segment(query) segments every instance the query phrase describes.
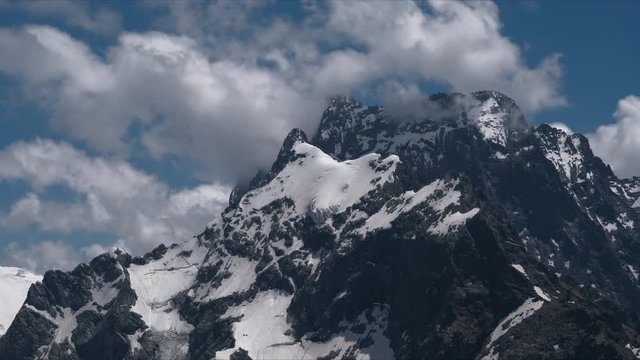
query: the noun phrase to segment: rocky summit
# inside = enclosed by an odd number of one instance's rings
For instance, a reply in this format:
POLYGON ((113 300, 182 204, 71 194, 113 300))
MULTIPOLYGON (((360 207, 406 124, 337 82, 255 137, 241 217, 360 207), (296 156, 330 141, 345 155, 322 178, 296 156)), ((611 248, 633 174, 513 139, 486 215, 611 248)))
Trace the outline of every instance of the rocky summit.
POLYGON ((25 302, 0 340, 0 360, 46 359, 59 360, 92 359, 515 359, 573 358, 640 359, 640 200, 640 180, 617 178, 608 166, 593 154, 586 138, 543 125, 532 129, 513 100, 502 94, 486 90, 471 94, 436 94, 425 100, 424 111, 407 117, 388 113, 381 107, 365 106, 348 97, 335 97, 323 114, 318 131, 310 138, 300 130, 290 131, 270 171, 259 172, 249 184, 235 187, 227 208, 190 241, 159 247, 139 258, 117 249, 76 267, 72 272, 50 271, 29 289, 25 302))

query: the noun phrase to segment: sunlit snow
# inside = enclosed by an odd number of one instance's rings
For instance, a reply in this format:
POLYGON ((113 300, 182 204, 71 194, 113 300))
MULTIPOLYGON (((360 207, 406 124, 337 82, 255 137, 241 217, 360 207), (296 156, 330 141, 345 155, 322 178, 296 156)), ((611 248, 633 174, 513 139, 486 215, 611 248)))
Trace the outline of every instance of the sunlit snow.
POLYGON ((0 267, 0 336, 4 334, 8 328, 21 307, 26 297, 28 290, 32 283, 41 280, 41 276, 36 275, 22 269, 11 267, 0 267))
POLYGON ((144 265, 138 265, 132 264, 128 269, 132 289, 136 292, 137 301, 131 310, 141 315, 145 323, 154 330, 161 331, 172 331, 182 333, 188 333, 193 327, 184 321, 179 314, 177 309, 173 308, 170 299, 180 292, 189 288, 193 283, 197 275, 198 267, 204 256, 206 250, 198 248, 196 241, 191 241, 172 248, 161 258, 144 265))
POLYGON ((286 320, 287 309, 293 297, 274 291, 266 291, 259 294, 251 301, 229 309, 224 316, 241 318, 232 324, 236 347, 217 352, 216 359, 228 359, 239 348, 246 350, 252 359, 315 359, 334 353, 338 359, 349 353, 349 358, 362 359, 390 359, 394 357, 389 341, 383 333, 386 328, 387 308, 383 305, 378 305, 370 312, 370 316, 360 315, 354 324, 341 323, 347 328, 351 328, 361 324, 367 329, 363 332, 355 333, 349 330, 336 334, 329 340, 323 343, 313 342, 305 338, 299 341, 292 337, 290 324, 286 320), (373 343, 364 349, 358 348, 359 341, 370 336, 373 343))

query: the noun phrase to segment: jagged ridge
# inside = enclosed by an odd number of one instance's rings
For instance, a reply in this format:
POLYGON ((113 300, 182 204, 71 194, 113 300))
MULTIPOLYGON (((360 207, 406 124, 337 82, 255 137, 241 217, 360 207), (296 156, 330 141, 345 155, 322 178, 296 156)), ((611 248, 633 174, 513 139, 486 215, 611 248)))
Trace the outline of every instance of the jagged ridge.
POLYGON ((248 186, 234 190, 229 207, 193 241, 169 248, 161 247, 139 259, 120 252, 104 255, 70 273, 50 272, 30 290, 26 303, 0 344, 0 354, 9 360, 46 354, 51 358, 203 359, 220 358, 443 358, 632 358, 640 353, 639 320, 635 311, 640 301, 638 278, 639 241, 636 180, 619 180, 603 162, 592 154, 586 138, 544 126, 530 128, 513 100, 497 92, 479 92, 471 95, 441 94, 429 98, 437 111, 399 122, 379 107, 365 107, 348 97, 333 98, 311 143, 300 130, 291 131, 270 171, 258 174, 248 186))

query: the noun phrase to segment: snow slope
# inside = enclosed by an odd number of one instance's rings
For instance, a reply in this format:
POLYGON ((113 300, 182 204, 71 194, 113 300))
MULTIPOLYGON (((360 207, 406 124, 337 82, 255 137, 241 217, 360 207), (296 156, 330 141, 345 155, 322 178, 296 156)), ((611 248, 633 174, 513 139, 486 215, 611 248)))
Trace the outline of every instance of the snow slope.
POLYGON ((444 235, 454 228, 463 224, 470 218, 474 216, 478 213, 479 209, 475 208, 465 213, 456 212, 445 214, 445 211, 451 206, 460 204, 461 193, 454 188, 460 183, 456 180, 448 181, 439 179, 415 192, 411 191, 406 192, 399 197, 389 201, 376 213, 367 219, 363 227, 357 230, 363 235, 378 229, 388 229, 392 227, 392 222, 401 215, 410 211, 415 207, 423 203, 427 203, 431 210, 439 216, 439 221, 431 225, 427 232, 436 235, 444 235))
POLYGON ((287 165, 280 174, 267 185, 246 194, 241 206, 247 211, 259 209, 278 199, 285 198, 292 199, 295 205, 296 214, 303 215, 308 211, 318 214, 327 213, 337 213, 343 211, 349 206, 360 200, 363 196, 376 187, 387 182, 393 182, 393 174, 399 160, 398 156, 393 155, 383 159, 377 154, 369 154, 354 160, 339 162, 316 147, 307 143, 299 142, 294 147, 295 154, 299 159, 287 165))
POLYGON ((507 129, 506 120, 509 114, 501 110, 498 103, 495 98, 490 98, 475 109, 474 109, 477 113, 472 117, 475 121, 475 124, 484 138, 489 141, 505 146, 507 141, 507 129))
POLYGON ((143 265, 137 265, 133 264, 127 269, 131 283, 131 287, 135 291, 138 298, 131 310, 141 315, 145 323, 153 330, 164 332, 188 333, 193 328, 181 318, 177 309, 172 306, 171 299, 179 293, 188 289, 194 282, 200 265, 207 251, 199 247, 196 241, 189 241, 179 245, 172 246, 163 257, 143 265))
MULTIPOLYGON (((260 172, 248 185, 237 187, 228 208, 192 241, 169 247, 160 246, 142 257, 133 258, 121 253, 98 262, 91 268, 100 276, 47 283, 50 293, 73 293, 78 282, 92 300, 76 311, 52 298, 52 306, 43 310, 35 300, 21 308, 52 323, 37 345, 49 359, 65 359, 83 351, 78 335, 96 336, 83 313, 94 310, 99 316, 115 296, 134 311, 117 313, 117 320, 133 324, 125 336, 134 358, 172 359, 201 358, 305 359, 330 358, 370 359, 479 358, 488 359, 530 357, 585 358, 572 348, 577 341, 601 341, 595 336, 581 334, 580 329, 595 323, 596 316, 611 313, 611 305, 599 298, 624 295, 638 280, 637 254, 624 244, 637 239, 638 215, 629 207, 637 200, 635 183, 618 181, 614 176, 602 183, 590 181, 609 174, 596 165, 585 139, 546 128, 532 129, 520 121, 514 107, 497 94, 482 94, 472 101, 475 113, 455 110, 441 119, 410 120, 390 126, 380 108, 358 107, 348 99, 344 115, 334 103, 330 109, 336 115, 311 145, 299 129, 289 134, 270 172, 260 172), (560 325, 550 321, 589 306, 594 311, 560 325), (613 263, 600 263, 594 253, 603 258, 619 257, 624 273, 613 263), (554 345, 558 328, 567 334, 554 345)), ((637 325, 630 321, 629 335, 603 332, 596 336, 617 347, 602 348, 601 354, 622 349, 627 356, 639 354, 637 325)), ((0 358, 34 328, 27 326, 21 333, 7 333, 0 342, 0 358)), ((436 97, 438 104, 454 106, 462 95, 436 97)), ((103 332, 95 338, 125 339, 120 332, 103 332)), ((31 358, 32 351, 19 349, 24 358, 31 358)), ((104 315, 104 324, 114 320, 104 315)))
POLYGON ((489 354, 482 359, 494 359, 498 358, 497 354, 494 354, 494 350, 492 346, 497 340, 508 332, 512 328, 516 326, 532 315, 542 307, 545 301, 541 300, 537 300, 534 298, 528 298, 525 302, 501 321, 491 334, 486 348, 491 350, 489 354))
POLYGON ((238 321, 234 323, 233 328, 236 341, 235 347, 221 351, 216 354, 216 359, 228 359, 239 348, 246 350, 252 359, 316 359, 334 354, 336 359, 345 357, 364 360, 373 359, 390 359, 394 357, 388 340, 384 334, 388 313, 386 306, 378 306, 361 314, 352 325, 343 321, 341 325, 345 330, 325 342, 314 342, 304 338, 300 342, 291 336, 292 330, 286 319, 287 309, 291 301, 292 296, 273 291, 267 291, 259 294, 253 301, 229 309, 225 315, 227 317, 239 317, 238 321), (358 348, 358 344, 367 338, 371 341, 370 345, 363 348, 358 348), (365 330, 360 330, 356 333, 351 329, 364 326, 365 330))
POLYGON ((42 277, 19 268, 9 267, 0 267, 0 336, 4 334, 22 305, 31 284, 42 279, 42 277))
MULTIPOLYGON (((557 139, 550 139, 548 135, 538 135, 544 147, 544 153, 546 158, 551 161, 558 171, 566 180, 571 182, 578 181, 584 167, 584 156, 579 150, 582 140, 579 135, 568 135, 562 131, 556 130, 553 135, 557 139)), ((593 174, 584 174, 587 178, 592 178, 593 174)))

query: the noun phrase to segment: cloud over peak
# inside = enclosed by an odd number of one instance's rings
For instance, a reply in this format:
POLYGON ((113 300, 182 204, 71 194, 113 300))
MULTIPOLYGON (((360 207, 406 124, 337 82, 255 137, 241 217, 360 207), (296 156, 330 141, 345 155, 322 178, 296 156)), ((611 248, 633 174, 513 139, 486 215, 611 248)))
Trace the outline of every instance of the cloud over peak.
POLYGON ((26 183, 27 191, 0 210, 0 230, 19 231, 30 228, 48 233, 40 244, 13 243, 8 248, 11 259, 36 259, 53 247, 59 247, 64 264, 104 250, 104 245, 88 241, 79 250, 58 241, 78 232, 109 234, 117 244, 137 252, 145 251, 161 242, 172 243, 193 235, 226 206, 228 185, 252 176, 257 169, 269 167, 290 128, 300 128, 312 135, 330 98, 336 94, 355 95, 366 101, 405 108, 436 89, 466 92, 487 89, 498 90, 514 98, 528 115, 567 103, 559 87, 563 74, 559 54, 549 54, 535 66, 527 65, 519 46, 504 35, 498 7, 491 1, 458 2, 452 1, 343 1, 291 3, 295 16, 270 9, 271 2, 147 2, 138 8, 149 15, 149 24, 127 31, 130 19, 101 6, 67 1, 35 6, 0 2, 0 10, 23 11, 29 20, 56 19, 50 23, 0 29, 0 76, 9 77, 26 100, 41 109, 48 131, 70 142, 45 140, 17 141, 0 150, 0 183, 26 183), (185 189, 171 189, 162 173, 151 174, 131 166, 134 160, 151 168, 173 159, 185 165, 189 180, 196 176, 203 184, 185 189))
MULTIPOLYGON (((492 88, 510 94, 528 114, 566 103, 558 87, 562 74, 558 54, 551 54, 535 67, 529 68, 522 58, 519 47, 502 34, 498 8, 491 2, 430 1, 422 6, 412 1, 394 2, 335 1, 320 9, 306 11, 306 18, 296 21, 275 16, 268 21, 242 23, 241 28, 230 31, 226 22, 211 22, 195 14, 211 12, 221 16, 220 4, 168 4, 167 23, 160 31, 120 34, 117 41, 102 55, 85 43, 55 28, 43 26, 30 26, 17 30, 0 30, 0 44, 11 51, 0 53, 0 71, 19 79, 28 97, 52 113, 52 125, 102 152, 128 157, 133 144, 139 144, 152 156, 176 155, 194 162, 209 176, 215 175, 229 181, 249 176, 259 167, 267 167, 289 128, 298 127, 314 132, 327 98, 337 93, 367 93, 383 102, 387 82, 425 91, 421 84, 432 82, 449 86, 452 90, 465 92, 492 88)), ((237 17, 251 19, 252 7, 226 4, 224 11, 237 17)))

